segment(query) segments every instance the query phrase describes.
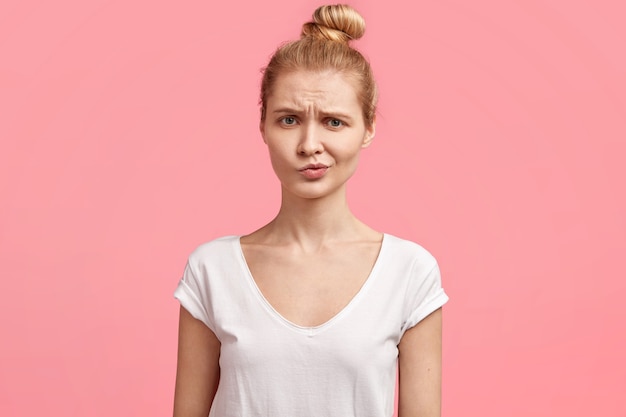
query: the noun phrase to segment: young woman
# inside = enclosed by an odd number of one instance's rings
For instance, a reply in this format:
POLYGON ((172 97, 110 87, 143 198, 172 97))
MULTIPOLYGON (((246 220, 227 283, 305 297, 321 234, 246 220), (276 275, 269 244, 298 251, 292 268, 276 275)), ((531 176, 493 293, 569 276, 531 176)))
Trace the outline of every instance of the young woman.
POLYGON ((272 166, 281 184, 282 200, 279 212, 271 222, 247 236, 226 236, 201 245, 191 254, 175 295, 181 301, 178 362, 174 410, 175 417, 207 416, 218 417, 348 417, 352 416, 391 417, 393 412, 397 370, 399 374, 399 417, 439 417, 441 397, 441 307, 446 301, 435 259, 419 245, 372 229, 351 214, 346 199, 346 183, 355 171, 361 150, 371 144, 375 133, 376 88, 369 64, 348 42, 364 35, 363 17, 346 5, 318 7, 311 22, 304 24, 301 39, 278 48, 264 72, 261 90, 261 135, 268 148, 272 166))

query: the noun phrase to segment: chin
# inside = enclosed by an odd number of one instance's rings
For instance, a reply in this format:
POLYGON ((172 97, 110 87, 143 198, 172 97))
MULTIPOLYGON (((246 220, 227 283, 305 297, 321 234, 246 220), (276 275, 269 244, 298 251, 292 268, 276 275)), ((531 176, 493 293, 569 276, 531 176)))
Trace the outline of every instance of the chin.
POLYGON ((343 184, 336 186, 332 186, 328 184, 323 184, 320 182, 309 182, 311 183, 301 184, 291 187, 283 187, 283 192, 302 199, 308 199, 312 200, 319 199, 340 193, 344 189, 343 184))

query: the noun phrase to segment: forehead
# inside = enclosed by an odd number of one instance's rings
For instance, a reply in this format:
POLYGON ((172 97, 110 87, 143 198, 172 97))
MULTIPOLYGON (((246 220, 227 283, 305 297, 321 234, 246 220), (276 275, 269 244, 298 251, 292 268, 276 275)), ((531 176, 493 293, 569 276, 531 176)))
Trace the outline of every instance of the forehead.
POLYGON ((302 70, 293 72, 284 73, 278 76, 273 86, 272 93, 268 99, 268 107, 289 105, 299 107, 322 106, 340 107, 345 111, 360 111, 356 82, 348 75, 335 71, 308 71, 302 70))

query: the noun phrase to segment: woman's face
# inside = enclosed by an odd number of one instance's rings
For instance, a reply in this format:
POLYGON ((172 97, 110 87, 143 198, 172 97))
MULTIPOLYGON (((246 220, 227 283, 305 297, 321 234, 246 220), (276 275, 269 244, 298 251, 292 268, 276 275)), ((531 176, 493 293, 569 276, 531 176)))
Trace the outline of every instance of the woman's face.
POLYGON ((361 149, 368 146, 373 138, 375 130, 374 125, 367 127, 364 122, 362 108, 357 96, 356 85, 351 78, 335 71, 314 72, 303 70, 280 75, 276 80, 270 95, 267 100, 265 120, 261 122, 261 130, 264 141, 268 147, 272 166, 282 185, 283 191, 302 198, 319 198, 338 192, 343 192, 347 181, 356 170, 361 149))

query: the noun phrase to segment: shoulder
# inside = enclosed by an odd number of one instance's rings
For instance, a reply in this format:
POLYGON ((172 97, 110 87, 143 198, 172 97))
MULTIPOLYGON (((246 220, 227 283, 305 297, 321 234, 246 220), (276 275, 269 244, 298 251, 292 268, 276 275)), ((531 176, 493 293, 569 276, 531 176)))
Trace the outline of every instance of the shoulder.
POLYGON ((399 261, 410 264, 412 268, 420 270, 429 270, 437 266, 437 262, 434 256, 429 251, 419 244, 413 241, 405 239, 389 234, 385 234, 385 241, 388 251, 392 255, 392 259, 397 262, 399 261))
POLYGON ((427 249, 415 242, 393 236, 389 236, 390 249, 392 265, 401 277, 400 282, 403 286, 402 294, 403 300, 403 322, 401 328, 401 335, 448 301, 448 297, 443 289, 439 267, 435 258, 427 249))
POLYGON ((235 235, 231 235, 227 236, 223 236, 201 244, 196 247, 189 255, 189 264, 200 264, 214 260, 222 259, 232 254, 234 248, 236 248, 239 242, 239 236, 235 235))
POLYGON ((232 262, 236 257, 236 245, 238 241, 238 236, 224 236, 199 245, 190 254, 181 279, 175 292, 175 296, 184 308, 190 312, 193 317, 205 323, 211 330, 216 331, 215 315, 213 310, 216 303, 216 297, 223 296, 225 290, 228 290, 228 279, 236 269, 237 262, 232 262))

